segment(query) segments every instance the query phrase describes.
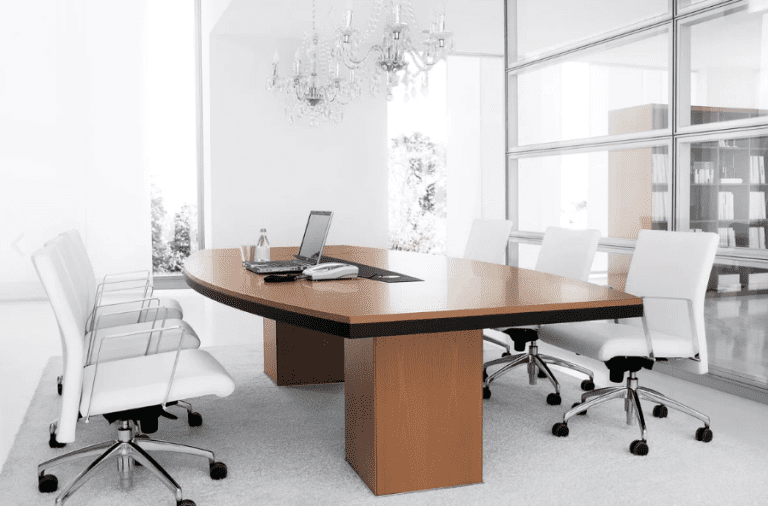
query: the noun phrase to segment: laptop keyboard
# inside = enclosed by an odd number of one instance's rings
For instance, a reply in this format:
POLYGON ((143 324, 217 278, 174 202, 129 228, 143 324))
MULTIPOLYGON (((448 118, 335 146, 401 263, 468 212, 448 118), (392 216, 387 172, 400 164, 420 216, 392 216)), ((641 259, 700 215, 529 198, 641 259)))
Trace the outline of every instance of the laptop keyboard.
POLYGON ((305 266, 307 263, 297 260, 286 260, 284 261, 270 261, 267 265, 270 267, 280 267, 301 266, 305 266))

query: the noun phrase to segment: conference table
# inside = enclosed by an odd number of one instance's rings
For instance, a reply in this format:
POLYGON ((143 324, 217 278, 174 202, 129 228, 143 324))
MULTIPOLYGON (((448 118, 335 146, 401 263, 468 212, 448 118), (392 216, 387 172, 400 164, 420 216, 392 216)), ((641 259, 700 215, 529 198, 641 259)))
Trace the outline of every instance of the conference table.
MULTIPOLYGON (((263 317, 264 372, 279 386, 345 382, 345 455, 348 462, 376 496, 482 482, 482 366, 483 352, 482 329, 500 327, 642 316, 642 299, 607 287, 520 268, 441 256, 354 246, 326 246, 323 255, 413 276, 423 281, 389 283, 371 279, 264 283, 264 276, 255 274, 242 267, 239 249, 214 249, 198 251, 186 260, 183 272, 187 284, 201 294, 222 303, 263 317)), ((291 259, 299 250, 295 247, 271 248, 271 260, 291 259)))

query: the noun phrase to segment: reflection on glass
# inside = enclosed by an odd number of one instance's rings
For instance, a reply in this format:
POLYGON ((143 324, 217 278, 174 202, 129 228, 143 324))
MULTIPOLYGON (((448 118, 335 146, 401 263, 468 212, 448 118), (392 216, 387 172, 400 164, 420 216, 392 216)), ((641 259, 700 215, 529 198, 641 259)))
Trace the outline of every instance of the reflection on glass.
POLYGON ((549 226, 560 226, 570 228, 592 228, 600 230, 603 236, 635 239, 640 229, 667 229, 671 215, 671 166, 666 145, 639 149, 604 151, 515 159, 510 159, 510 167, 517 167, 518 194, 516 200, 518 204, 517 215, 520 230, 543 232, 549 226))
POLYGON ((668 128, 669 85, 668 58, 668 28, 662 28, 621 42, 621 45, 603 46, 569 56, 545 67, 538 66, 509 76, 511 116, 517 116, 517 128, 509 128, 509 146, 518 146, 600 136, 635 133, 668 128))
POLYGON ((766 156, 768 152, 768 137, 745 138, 681 144, 681 160, 690 159, 690 215, 689 226, 691 230, 719 233, 721 247, 731 247, 761 249, 766 249, 766 231, 768 224, 766 217, 766 195, 768 191, 765 174, 766 156))
POLYGON ((575 2, 571 0, 507 0, 508 40, 510 62, 528 58, 556 48, 574 43, 637 23, 647 19, 668 13, 668 0, 593 0, 589 2, 575 2))
POLYGON ((719 375, 764 386, 768 378, 768 350, 766 346, 768 322, 768 270, 744 266, 738 267, 715 263, 708 284, 704 311, 710 364, 712 371, 719 375))
POLYGON ((768 2, 752 2, 732 8, 724 8, 698 15, 680 22, 679 29, 679 49, 681 57, 679 96, 680 106, 679 126, 684 126, 746 119, 768 115, 768 2), (689 62, 690 68, 684 66, 689 62))

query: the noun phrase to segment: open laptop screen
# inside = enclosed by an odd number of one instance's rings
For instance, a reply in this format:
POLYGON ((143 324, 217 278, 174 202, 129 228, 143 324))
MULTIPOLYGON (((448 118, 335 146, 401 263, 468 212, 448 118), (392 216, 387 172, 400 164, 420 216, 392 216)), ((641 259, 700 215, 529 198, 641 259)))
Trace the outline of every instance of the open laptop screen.
POLYGON ((321 255, 329 228, 332 216, 332 212, 322 211, 312 211, 308 220, 301 246, 297 257, 303 260, 309 261, 316 264, 321 255))

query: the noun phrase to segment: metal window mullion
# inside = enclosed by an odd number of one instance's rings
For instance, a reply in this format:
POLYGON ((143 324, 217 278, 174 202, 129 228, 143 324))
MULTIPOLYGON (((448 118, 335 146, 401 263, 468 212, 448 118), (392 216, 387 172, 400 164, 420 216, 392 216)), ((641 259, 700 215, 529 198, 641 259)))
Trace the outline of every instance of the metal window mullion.
POLYGON ((197 196, 197 218, 198 250, 203 250, 205 246, 204 181, 204 130, 203 123, 204 119, 203 112, 202 31, 201 0, 194 0, 194 19, 195 85, 196 140, 197 196))
POLYGON ((671 14, 667 13, 637 23, 629 26, 613 30, 569 45, 563 46, 557 49, 542 53, 536 56, 520 60, 508 66, 507 73, 516 73, 528 67, 545 63, 562 58, 566 56, 613 42, 648 31, 652 31, 661 27, 670 22, 673 18, 671 14))
POLYGON ((637 149, 668 144, 671 138, 669 133, 658 133, 653 135, 626 134, 628 135, 593 138, 587 143, 583 140, 575 141, 567 141, 542 145, 527 146, 522 148, 515 148, 507 153, 507 157, 516 159, 563 154, 603 151, 610 151, 624 149, 637 149))

